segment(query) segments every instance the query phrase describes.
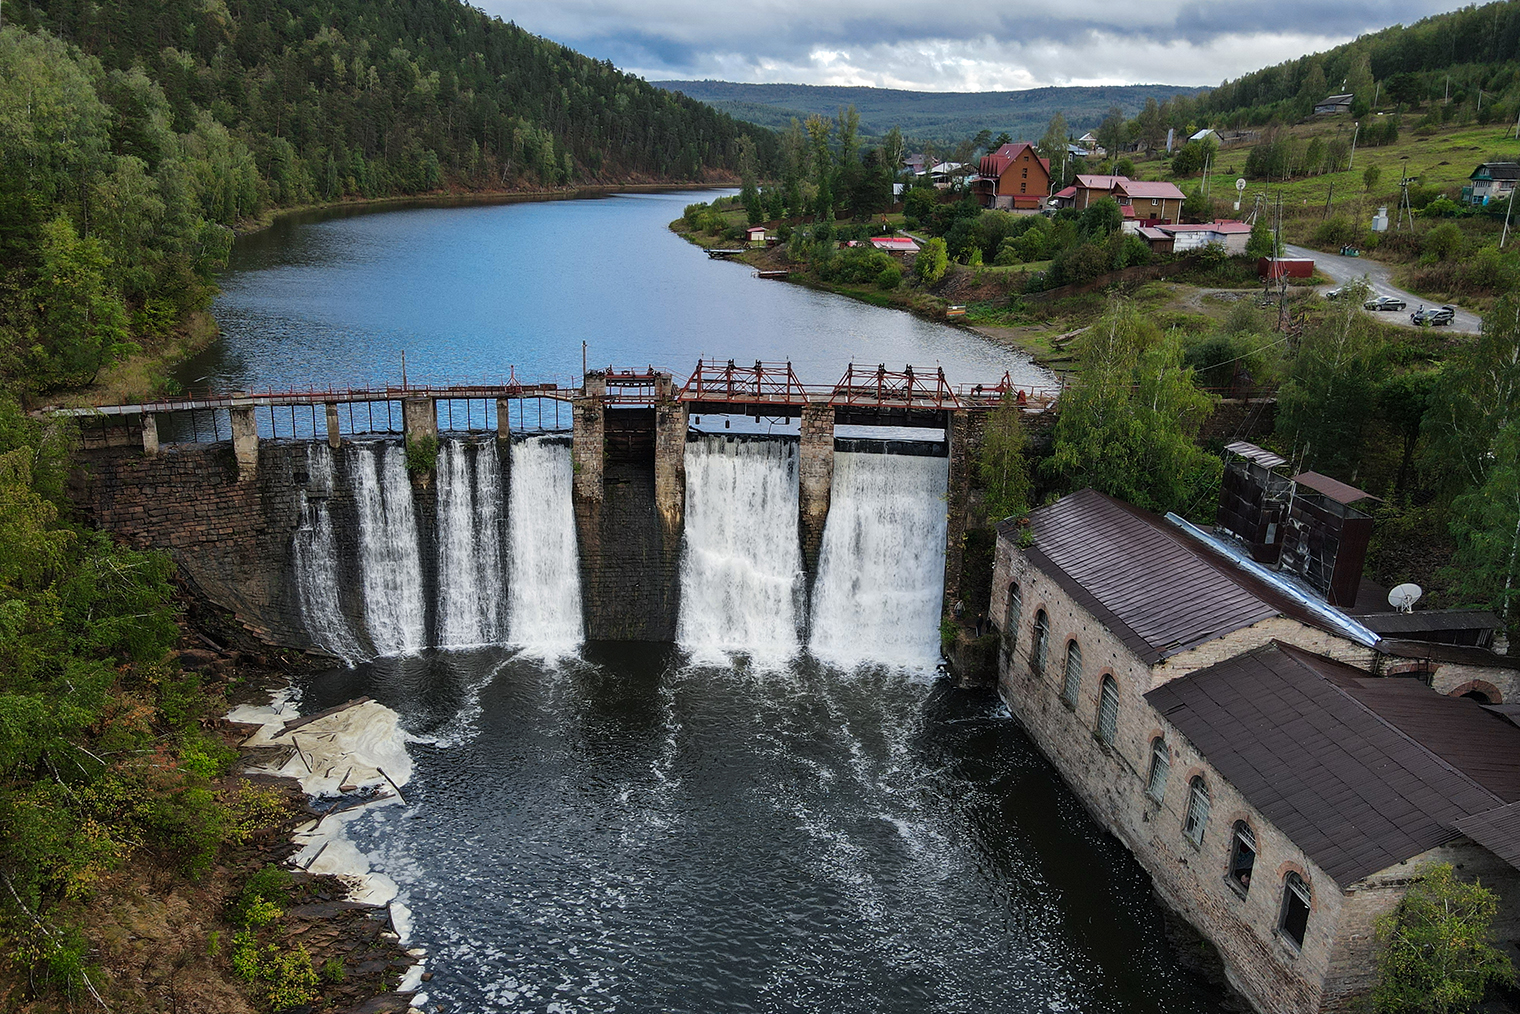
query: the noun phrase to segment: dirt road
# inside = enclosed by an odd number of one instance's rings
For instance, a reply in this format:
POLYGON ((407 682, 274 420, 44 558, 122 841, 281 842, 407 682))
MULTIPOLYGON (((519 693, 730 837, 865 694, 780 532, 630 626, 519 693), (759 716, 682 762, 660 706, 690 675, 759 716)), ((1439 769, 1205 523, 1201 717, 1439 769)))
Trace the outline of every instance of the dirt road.
MULTIPOLYGON (((1380 319, 1408 326, 1413 326, 1409 315, 1421 306, 1437 306, 1442 304, 1431 302, 1393 286, 1390 281, 1391 269, 1387 266, 1369 259, 1348 257, 1311 250, 1291 245, 1285 245, 1285 256, 1292 258, 1305 258, 1314 260, 1319 271, 1338 285, 1365 278, 1374 296, 1394 296, 1408 302, 1408 308, 1401 312, 1378 311, 1373 314, 1380 319)), ((1456 312, 1453 323, 1447 327, 1453 331, 1474 334, 1479 333, 1481 322, 1479 316, 1455 306, 1456 312)))

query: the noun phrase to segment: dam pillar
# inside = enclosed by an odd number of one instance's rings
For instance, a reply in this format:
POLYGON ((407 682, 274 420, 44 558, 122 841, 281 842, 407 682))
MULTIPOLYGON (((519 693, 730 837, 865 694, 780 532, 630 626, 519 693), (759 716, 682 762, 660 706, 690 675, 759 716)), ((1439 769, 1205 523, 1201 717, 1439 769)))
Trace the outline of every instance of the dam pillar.
POLYGON ((152 413, 141 413, 141 434, 144 454, 148 456, 156 456, 159 452, 159 439, 156 416, 152 413))
POLYGON ((407 445, 411 446, 414 441, 429 437, 436 440, 438 431, 435 399, 427 398, 409 398, 402 401, 404 437, 407 445))
POLYGON ((230 425, 234 452, 238 467, 240 479, 253 479, 257 470, 259 441, 253 405, 231 407, 229 411, 230 425))
POLYGON ((573 400, 572 458, 574 473, 573 490, 577 508, 582 501, 599 503, 603 498, 603 483, 606 427, 605 408, 606 381, 603 373, 588 373, 584 380, 582 396, 573 400))
POLYGON ((325 407, 326 429, 328 446, 334 451, 338 450, 341 444, 341 433, 339 423, 339 417, 337 405, 329 402, 325 407))
POLYGON ((986 422, 986 413, 963 410, 947 412, 946 436, 949 459, 943 609, 948 613, 956 599, 981 598, 971 589, 962 587, 966 566, 966 536, 969 524, 981 528, 981 521, 971 521, 971 478, 986 422))
POLYGON ((833 406, 826 403, 810 402, 803 406, 800 423, 799 470, 799 516, 800 536, 806 570, 810 577, 816 576, 819 555, 830 504, 834 456, 834 438, 835 412, 833 406))
POLYGON ((655 432, 655 500, 664 526, 667 546, 680 546, 685 504, 685 450, 689 419, 689 407, 684 403, 670 400, 668 390, 656 407, 655 432))
POLYGON ((509 445, 511 434, 509 408, 509 399, 499 398, 496 400, 497 420, 497 435, 498 443, 502 445, 509 445))

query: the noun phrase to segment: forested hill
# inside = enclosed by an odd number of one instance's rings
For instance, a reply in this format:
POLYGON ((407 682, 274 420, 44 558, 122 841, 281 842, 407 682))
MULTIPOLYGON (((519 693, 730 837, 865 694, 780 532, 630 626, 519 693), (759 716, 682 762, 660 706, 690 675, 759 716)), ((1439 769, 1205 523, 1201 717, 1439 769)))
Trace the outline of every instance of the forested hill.
POLYGON ((1520 110, 1520 0, 1503 0, 1424 18, 1409 26, 1395 25, 1322 53, 1308 55, 1227 81, 1201 98, 1199 111, 1223 127, 1266 123, 1275 116, 1290 121, 1310 115, 1315 103, 1330 93, 1350 92, 1355 95, 1354 113, 1364 116, 1374 101, 1381 107, 1400 105, 1410 108, 1435 98, 1455 115, 1466 107, 1485 122, 1513 121, 1520 110))
POLYGON ((737 175, 741 137, 753 136, 762 165, 776 152, 775 136, 451 0, 34 0, 4 0, 0 55, 0 372, 37 391, 85 383, 131 344, 166 334, 186 312, 204 305, 230 241, 229 228, 270 208, 452 188, 537 189, 581 184, 730 179, 737 175))
POLYGON ((840 108, 853 105, 860 114, 860 132, 866 140, 881 138, 895 125, 912 142, 951 146, 986 129, 1032 140, 1042 136, 1052 116, 1059 112, 1077 132, 1096 127, 1114 105, 1132 118, 1151 96, 1160 102, 1176 94, 1195 94, 1199 89, 1165 85, 1078 87, 1052 87, 1013 91, 968 93, 912 91, 886 88, 779 84, 746 84, 717 81, 671 81, 654 84, 709 104, 736 117, 774 129, 784 128, 794 116, 802 121, 812 114, 834 117, 840 108))

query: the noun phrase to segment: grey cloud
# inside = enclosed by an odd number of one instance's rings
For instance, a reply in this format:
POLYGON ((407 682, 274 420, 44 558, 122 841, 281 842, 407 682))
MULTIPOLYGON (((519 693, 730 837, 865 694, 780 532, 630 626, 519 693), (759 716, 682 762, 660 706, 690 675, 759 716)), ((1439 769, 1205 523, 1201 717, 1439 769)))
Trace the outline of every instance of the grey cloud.
POLYGON ((858 80, 904 79, 893 67, 867 63, 896 56, 920 88, 977 87, 968 66, 980 65, 976 78, 1030 77, 1030 83, 1130 79, 1185 84, 1214 82, 1399 21, 1406 23, 1456 5, 1456 0, 1350 0, 1344 3, 1322 0, 1163 0, 1120 5, 1104 0, 1068 0, 1058 9, 1034 0, 984 5, 913 5, 898 11, 875 0, 784 0, 717 4, 700 0, 562 0, 556 3, 485 0, 487 10, 581 51, 653 77, 724 76, 740 80, 817 82, 847 74, 858 80), (826 67, 813 57, 820 49, 844 54, 826 67), (1157 47, 1175 47, 1164 58, 1157 47))

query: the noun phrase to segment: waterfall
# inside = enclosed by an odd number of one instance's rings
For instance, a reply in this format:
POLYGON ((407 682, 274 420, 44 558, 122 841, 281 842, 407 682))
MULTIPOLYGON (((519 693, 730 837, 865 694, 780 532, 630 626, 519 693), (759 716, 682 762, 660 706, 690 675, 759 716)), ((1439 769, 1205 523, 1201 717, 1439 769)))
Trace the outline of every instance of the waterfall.
POLYGON ((328 499, 333 489, 333 463, 330 449, 324 444, 313 443, 307 446, 308 481, 306 489, 300 494, 301 526, 294 536, 294 565, 299 606, 308 634, 316 646, 350 663, 363 657, 364 652, 350 629, 340 605, 338 559, 328 499))
POLYGON ((500 643, 503 633, 503 575, 500 525, 503 505, 499 463, 494 443, 472 445, 461 439, 449 439, 440 448, 437 469, 438 616, 437 645, 444 648, 500 643))
POLYGON ((562 438, 534 437, 512 444, 508 521, 510 569, 507 584, 509 641, 546 654, 569 653, 584 640, 578 552, 572 498, 573 469, 569 444, 562 438))
POLYGON ((759 658, 788 658, 797 651, 805 591, 798 531, 798 456, 796 443, 778 440, 743 440, 709 434, 685 445, 686 493, 684 549, 680 578, 680 610, 677 637, 680 644, 694 655, 720 657, 723 651, 747 651, 759 658))
POLYGON ((369 636, 378 655, 413 653, 426 646, 425 616, 417 526, 403 448, 389 443, 354 443, 350 455, 350 477, 359 518, 360 556, 364 613, 369 636))
POLYGON ((831 498, 814 589, 809 647, 821 659, 844 666, 866 661, 914 666, 934 666, 939 660, 938 634, 943 580, 948 459, 936 457, 836 452, 831 498))

